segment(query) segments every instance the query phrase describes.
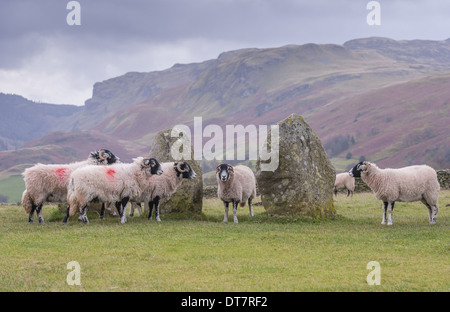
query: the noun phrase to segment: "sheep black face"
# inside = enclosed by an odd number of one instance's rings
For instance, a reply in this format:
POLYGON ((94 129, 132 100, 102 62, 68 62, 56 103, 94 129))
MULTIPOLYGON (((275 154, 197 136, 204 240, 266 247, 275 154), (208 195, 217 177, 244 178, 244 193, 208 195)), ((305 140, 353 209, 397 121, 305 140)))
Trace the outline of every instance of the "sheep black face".
POLYGON ((160 164, 156 159, 152 158, 145 158, 147 159, 143 159, 142 168, 147 168, 149 169, 149 173, 153 175, 155 174, 160 175, 164 172, 163 171, 160 164))
POLYGON ((355 177, 361 177, 361 173, 366 171, 369 166, 369 163, 366 161, 362 161, 359 163, 351 169, 348 172, 350 176, 355 177))
POLYGON ((106 149, 102 149, 95 152, 91 152, 90 157, 95 159, 98 163, 98 164, 102 164, 109 165, 113 164, 119 161, 119 158, 115 156, 112 152, 106 149))
POLYGON ((229 180, 234 171, 232 166, 227 164, 221 164, 216 167, 216 173, 221 181, 225 182, 229 180))
POLYGON ((196 177, 196 173, 195 172, 190 166, 187 162, 177 162, 179 163, 174 163, 174 168, 177 173, 177 176, 182 176, 182 178, 189 179, 193 179, 196 177))

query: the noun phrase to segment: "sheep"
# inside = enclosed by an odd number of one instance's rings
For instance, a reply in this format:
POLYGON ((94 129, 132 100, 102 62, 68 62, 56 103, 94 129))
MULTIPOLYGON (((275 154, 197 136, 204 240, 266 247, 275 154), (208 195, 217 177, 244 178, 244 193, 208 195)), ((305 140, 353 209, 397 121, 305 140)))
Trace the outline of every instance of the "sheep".
POLYGON ((71 175, 67 195, 67 200, 69 204, 63 224, 67 224, 69 217, 80 211, 81 219, 85 224, 89 223, 86 213, 90 202, 96 200, 109 203, 114 203, 118 211, 121 218, 121 223, 125 223, 126 219, 124 212, 120 207, 125 207, 130 199, 140 196, 142 191, 141 187, 146 185, 145 181, 155 174, 161 175, 163 172, 159 163, 155 158, 149 158, 137 157, 130 163, 124 163, 112 165, 107 167, 101 166, 87 166, 73 171, 71 175))
POLYGON ((216 167, 216 177, 218 184, 218 197, 223 201, 225 210, 223 222, 228 222, 228 211, 229 203, 232 202, 233 208, 234 223, 238 223, 237 212, 237 207, 239 203, 242 208, 248 200, 249 210, 249 216, 253 217, 252 201, 256 196, 256 180, 254 174, 250 168, 242 165, 239 165, 234 167, 228 164, 221 164, 216 167))
POLYGON ((355 187, 355 178, 350 176, 349 173, 345 172, 346 173, 340 173, 336 175, 336 177, 334 187, 334 193, 336 197, 337 195, 338 190, 345 189, 347 190, 347 197, 349 196, 353 196, 353 194, 355 187))
POLYGON ((26 169, 22 174, 24 178, 26 188, 22 195, 21 203, 25 210, 29 215, 29 223, 34 223, 34 212, 36 211, 40 224, 44 224, 44 219, 42 216, 42 207, 45 202, 65 202, 66 200, 70 174, 76 169, 90 165, 110 165, 119 162, 119 158, 115 156, 112 152, 106 149, 102 149, 95 152, 91 152, 87 160, 83 161, 66 164, 57 164, 45 165, 40 163, 26 169))
MULTIPOLYGON (((187 162, 168 162, 160 164, 164 173, 159 176, 153 176, 146 181, 146 187, 144 187, 140 196, 133 200, 138 203, 139 214, 142 215, 142 211, 140 203, 144 202, 149 204, 149 211, 148 220, 152 219, 153 206, 155 209, 155 219, 159 222, 161 221, 159 211, 159 207, 161 199, 166 198, 170 198, 181 184, 184 179, 193 179, 197 176, 195 172, 187 162)), ((134 208, 132 204, 130 212, 131 217, 134 213, 134 208)))
POLYGON ((430 224, 435 224, 438 211, 438 198, 440 187, 437 177, 436 171, 432 168, 426 165, 404 167, 397 169, 380 169, 373 163, 365 161, 359 163, 348 172, 352 177, 360 177, 372 190, 377 199, 382 200, 383 204, 383 215, 382 224, 386 224, 386 212, 389 211, 389 217, 386 225, 393 225, 392 212, 396 201, 407 202, 420 201, 428 208, 430 224))

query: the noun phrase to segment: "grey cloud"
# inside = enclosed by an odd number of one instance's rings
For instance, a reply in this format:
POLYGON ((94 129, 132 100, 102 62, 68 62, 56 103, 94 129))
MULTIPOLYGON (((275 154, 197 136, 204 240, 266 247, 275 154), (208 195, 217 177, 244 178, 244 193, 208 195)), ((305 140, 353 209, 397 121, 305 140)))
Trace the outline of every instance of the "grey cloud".
MULTIPOLYGON (((63 76, 75 81, 66 85, 75 85, 79 88, 88 89, 99 79, 107 79, 109 74, 121 74, 132 70, 149 71, 177 63, 199 61, 216 57, 221 52, 231 49, 251 47, 260 48, 311 42, 340 44, 351 39, 373 36, 383 36, 395 39, 445 39, 449 37, 450 22, 447 16, 450 11, 450 1, 446 0, 379 0, 382 8, 382 25, 374 27, 366 24, 367 4, 370 0, 276 0, 79 0, 81 7, 81 26, 68 26, 66 22, 68 0, 1 0, 0 5, 0 76, 3 71, 20 70, 23 75, 37 76, 36 72, 41 72, 39 79, 44 80, 59 70, 63 76)), ((48 84, 56 88, 55 80, 49 80, 48 84)), ((20 87, 27 92, 26 84, 20 87)), ((4 91, 0 80, 0 92, 4 91)), ((3 77, 7 77, 7 73, 3 72, 3 77)), ((46 91, 51 92, 51 86, 46 91)))

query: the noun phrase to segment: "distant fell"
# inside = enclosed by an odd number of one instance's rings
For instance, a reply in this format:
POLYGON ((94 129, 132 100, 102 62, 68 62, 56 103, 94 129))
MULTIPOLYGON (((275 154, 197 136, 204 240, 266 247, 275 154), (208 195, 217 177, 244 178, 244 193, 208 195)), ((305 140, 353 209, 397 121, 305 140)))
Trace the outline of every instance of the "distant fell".
POLYGON ((81 107, 70 105, 54 105, 31 102, 19 96, 0 94, 0 150, 10 150, 0 152, 0 180, 13 172, 9 168, 18 168, 38 162, 49 163, 61 163, 82 159, 93 149, 108 148, 124 161, 129 161, 132 157, 148 154, 155 133, 178 124, 193 126, 194 117, 202 117, 203 125, 272 125, 294 113, 302 115, 320 138, 338 172, 342 171, 362 159, 376 162, 382 167, 396 167, 426 163, 436 168, 450 167, 450 107, 450 40, 433 41, 427 40, 394 40, 387 38, 372 37, 352 40, 341 45, 311 43, 300 45, 293 44, 275 48, 252 48, 223 52, 215 59, 189 64, 177 64, 165 70, 150 72, 131 72, 94 84, 92 97, 81 107))

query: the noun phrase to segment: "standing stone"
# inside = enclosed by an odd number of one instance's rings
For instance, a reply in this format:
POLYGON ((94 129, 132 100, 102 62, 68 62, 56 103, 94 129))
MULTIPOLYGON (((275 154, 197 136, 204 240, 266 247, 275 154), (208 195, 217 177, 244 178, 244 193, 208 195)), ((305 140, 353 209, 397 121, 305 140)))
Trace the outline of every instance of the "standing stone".
MULTIPOLYGON (((336 212, 333 203, 333 189, 335 177, 335 169, 329 160, 320 140, 301 116, 294 114, 279 122, 279 167, 274 171, 261 171, 261 160, 257 159, 256 170, 256 177, 262 200, 263 205, 269 215, 274 216, 291 216, 298 215, 302 216, 321 217, 333 216, 336 212)), ((267 142, 271 142, 270 137, 272 132, 269 132, 267 142)))
MULTIPOLYGON (((194 160, 192 146, 191 149, 191 160, 187 160, 188 163, 195 172, 197 177, 194 179, 184 179, 182 183, 169 200, 165 199, 161 200, 160 209, 161 213, 179 212, 181 213, 186 212, 201 213, 202 209, 203 191, 202 170, 199 162, 194 160)), ((176 162, 171 154, 171 149, 172 145, 178 138, 171 138, 171 129, 163 130, 157 133, 150 150, 150 156, 156 158, 160 163, 167 162, 176 162)))

